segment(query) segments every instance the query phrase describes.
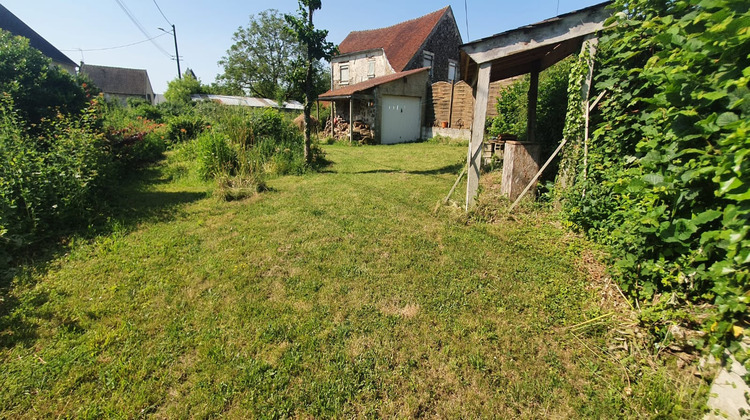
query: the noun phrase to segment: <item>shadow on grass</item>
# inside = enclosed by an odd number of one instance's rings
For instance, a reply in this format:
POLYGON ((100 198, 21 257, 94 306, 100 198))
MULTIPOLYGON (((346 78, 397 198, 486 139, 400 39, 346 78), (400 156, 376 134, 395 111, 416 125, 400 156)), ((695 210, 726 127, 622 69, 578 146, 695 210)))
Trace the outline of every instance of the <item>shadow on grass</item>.
POLYGON ((457 174, 463 167, 466 164, 464 162, 448 165, 438 168, 427 170, 411 170, 413 171, 400 170, 395 168, 389 169, 381 169, 362 171, 354 172, 352 173, 359 174, 386 173, 402 173, 416 175, 434 175, 453 174, 457 174))
POLYGON ((36 326, 33 320, 37 311, 48 299, 47 293, 42 290, 34 290, 24 298, 23 308, 19 308, 22 304, 13 292, 13 288, 19 286, 31 289, 36 278, 48 271, 51 262, 63 255, 69 250, 69 237, 78 237, 87 240, 111 234, 116 230, 130 229, 145 221, 169 221, 179 217, 178 207, 205 198, 208 193, 183 191, 172 192, 154 191, 150 189, 153 185, 164 184, 171 182, 169 178, 163 175, 158 166, 151 166, 137 171, 121 179, 118 185, 112 187, 98 215, 77 227, 61 230, 14 255, 14 261, 8 266, 0 266, 0 348, 9 348, 19 345, 32 345, 37 336, 36 326))

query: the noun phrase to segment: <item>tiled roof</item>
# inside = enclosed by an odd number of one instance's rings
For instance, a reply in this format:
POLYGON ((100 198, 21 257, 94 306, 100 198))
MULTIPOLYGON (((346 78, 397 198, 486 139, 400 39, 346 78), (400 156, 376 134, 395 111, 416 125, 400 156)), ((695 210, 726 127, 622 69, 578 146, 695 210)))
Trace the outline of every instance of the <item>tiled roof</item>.
POLYGON ((383 48, 387 58, 396 73, 402 71, 417 52, 440 20, 442 16, 450 10, 450 5, 430 14, 385 28, 351 32, 339 45, 339 54, 346 54, 361 51, 383 48))
POLYGON ((8 10, 5 6, 0 5, 0 28, 5 30, 17 36, 21 36, 29 39, 30 46, 39 50, 47 57, 58 63, 75 67, 78 65, 56 48, 8 10))
POLYGON ((425 68, 416 69, 373 78, 363 82, 329 91, 319 96, 318 98, 323 100, 328 99, 333 99, 341 97, 348 97, 356 93, 364 91, 386 83, 401 79, 407 76, 421 72, 427 71, 430 69, 425 67, 425 68))
POLYGON ((86 74, 91 80, 102 92, 112 94, 135 95, 146 95, 154 93, 146 70, 83 64, 79 71, 82 74, 86 74))

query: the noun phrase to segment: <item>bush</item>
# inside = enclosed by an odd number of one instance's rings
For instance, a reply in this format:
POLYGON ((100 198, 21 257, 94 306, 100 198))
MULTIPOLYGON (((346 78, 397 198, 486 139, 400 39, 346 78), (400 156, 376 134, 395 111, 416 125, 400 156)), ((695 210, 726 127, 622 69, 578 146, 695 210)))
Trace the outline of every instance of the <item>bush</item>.
POLYGON ((219 133, 213 132, 204 132, 196 141, 196 151, 198 162, 198 167, 199 175, 204 179, 212 179, 222 175, 234 175, 238 167, 238 158, 236 150, 232 147, 224 136, 219 133))
POLYGON ((84 88, 84 81, 71 75, 55 66, 38 50, 30 46, 27 38, 15 36, 0 28, 0 92, 8 94, 12 98, 14 106, 20 120, 28 123, 30 128, 36 127, 44 120, 53 120, 59 112, 65 115, 77 113, 86 107, 92 93, 84 88))
MULTIPOLYGON (((547 145, 547 149, 554 148, 561 141, 563 128, 565 121, 564 117, 567 106, 567 97, 568 75, 570 71, 571 60, 565 60, 541 72, 539 79, 539 86, 538 90, 536 140, 547 145)), ((505 88, 501 89, 496 106, 498 116, 488 122, 488 133, 493 136, 501 134, 515 134, 522 142, 527 139, 528 92, 530 83, 529 75, 505 88)))
POLYGON ((719 356, 726 347, 750 368, 750 355, 739 344, 747 334, 750 285, 750 172, 748 156, 750 123, 748 83, 750 63, 747 23, 750 19, 750 3, 744 0, 676 1, 637 0, 616 2, 614 8, 627 11, 616 17, 616 28, 601 39, 596 89, 609 92, 595 114, 587 168, 579 158, 572 172, 578 175, 575 186, 566 193, 566 211, 568 219, 592 237, 610 246, 623 290, 638 301, 651 303, 661 310, 648 321, 655 330, 666 331, 665 325, 679 319, 685 308, 712 303, 714 308, 704 327, 709 334, 707 342, 712 353, 719 356))
POLYGON ((167 134, 170 141, 176 143, 194 139, 208 127, 208 125, 202 117, 191 114, 181 114, 168 119, 167 126, 167 134))
POLYGON ((44 143, 37 141, 24 132, 24 123, 13 108, 12 101, 8 95, 0 101, 0 233, 0 254, 11 255, 14 250, 33 244, 65 228, 82 226, 101 204, 99 197, 111 174, 111 157, 107 152, 103 137, 90 127, 98 120, 98 111, 94 105, 75 118, 61 115, 47 125, 46 138, 51 139, 44 143))

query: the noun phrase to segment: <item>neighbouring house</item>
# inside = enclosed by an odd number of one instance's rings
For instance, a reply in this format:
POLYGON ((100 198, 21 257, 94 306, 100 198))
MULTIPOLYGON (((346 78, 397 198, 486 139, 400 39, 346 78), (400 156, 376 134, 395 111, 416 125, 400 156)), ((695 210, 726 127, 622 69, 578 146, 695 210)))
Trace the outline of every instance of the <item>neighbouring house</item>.
POLYGON ((248 97, 222 95, 206 94, 193 94, 191 97, 192 101, 210 101, 225 105, 244 106, 248 107, 263 108, 269 107, 276 108, 286 111, 298 112, 303 111, 304 107, 299 101, 292 101, 284 102, 280 108, 276 100, 264 98, 248 97))
POLYGON ((100 89, 104 95, 105 99, 112 101, 117 101, 125 105, 129 98, 141 98, 152 104, 155 102, 155 96, 147 71, 143 69, 136 69, 93 65, 81 63, 79 73, 87 76, 94 85, 100 89))
POLYGON ((331 60, 332 82, 331 90, 319 96, 319 100, 333 102, 334 117, 329 124, 329 133, 335 137, 348 137, 352 140, 362 140, 385 144, 407 142, 421 138, 421 127, 427 123, 427 105, 429 101, 429 84, 438 81, 459 80, 459 50, 462 40, 451 8, 449 6, 430 14, 385 28, 352 32, 339 44, 339 54, 331 60))
POLYGON ((56 48, 8 10, 5 6, 0 5, 0 28, 9 32, 17 36, 21 36, 29 39, 30 46, 39 50, 42 54, 51 59, 52 63, 66 71, 72 75, 76 75, 76 70, 77 64, 56 48))

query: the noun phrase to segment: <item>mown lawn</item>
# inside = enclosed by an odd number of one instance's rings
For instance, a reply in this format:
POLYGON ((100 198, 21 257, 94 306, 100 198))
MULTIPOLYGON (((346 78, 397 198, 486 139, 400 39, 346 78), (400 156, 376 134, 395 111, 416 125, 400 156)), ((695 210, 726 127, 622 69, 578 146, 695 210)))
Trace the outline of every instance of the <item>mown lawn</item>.
POLYGON ((464 417, 529 418, 700 417, 699 384, 675 380, 662 368, 630 372, 607 354, 607 325, 571 330, 566 328, 607 313, 582 259, 589 245, 543 215, 492 224, 463 220, 446 210, 433 214, 434 205, 448 192, 465 158, 465 148, 423 143, 406 145, 364 147, 326 146, 332 165, 321 173, 269 180, 270 191, 246 200, 222 203, 205 194, 208 186, 182 178, 171 179, 166 164, 146 172, 144 183, 123 193, 120 219, 112 222, 111 232, 91 240, 73 240, 59 256, 19 269, 2 295, 0 358, 0 417, 233 417, 464 417))

